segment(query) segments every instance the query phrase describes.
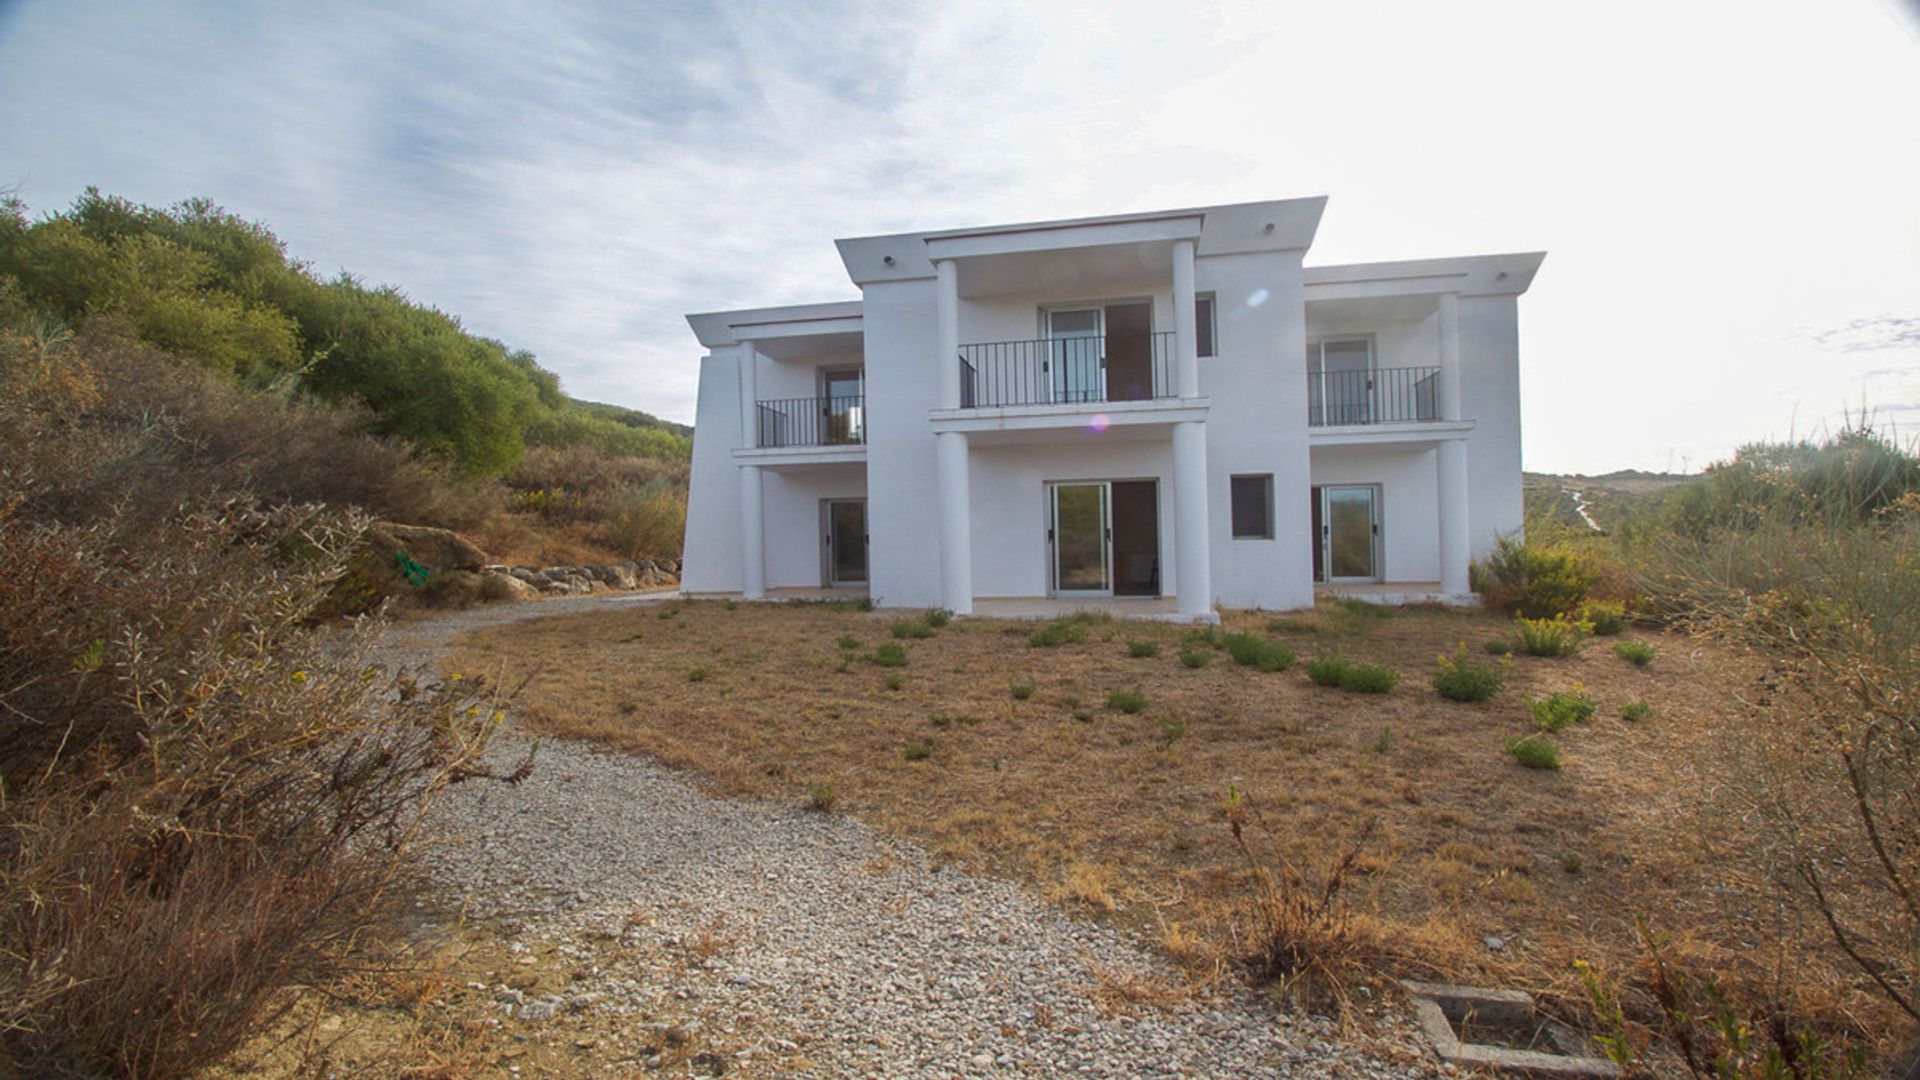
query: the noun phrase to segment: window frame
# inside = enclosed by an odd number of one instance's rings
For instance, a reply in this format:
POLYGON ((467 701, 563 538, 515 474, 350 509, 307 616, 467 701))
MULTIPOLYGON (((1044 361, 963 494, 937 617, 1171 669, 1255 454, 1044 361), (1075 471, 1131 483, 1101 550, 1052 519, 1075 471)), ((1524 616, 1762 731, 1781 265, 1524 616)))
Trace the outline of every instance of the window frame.
POLYGON ((1198 358, 1208 358, 1217 356, 1219 351, 1218 332, 1218 308, 1216 294, 1212 292, 1195 292, 1196 353, 1198 358), (1199 306, 1203 301, 1206 305, 1206 319, 1200 319, 1199 306), (1203 338, 1206 348, 1201 347, 1203 338))
POLYGON ((1229 526, 1230 538, 1234 540, 1260 540, 1271 541, 1277 539, 1276 516, 1274 501, 1274 473, 1230 473, 1229 482, 1229 526), (1241 532, 1235 490, 1241 481, 1252 481, 1260 484, 1264 502, 1261 525, 1262 532, 1241 532))

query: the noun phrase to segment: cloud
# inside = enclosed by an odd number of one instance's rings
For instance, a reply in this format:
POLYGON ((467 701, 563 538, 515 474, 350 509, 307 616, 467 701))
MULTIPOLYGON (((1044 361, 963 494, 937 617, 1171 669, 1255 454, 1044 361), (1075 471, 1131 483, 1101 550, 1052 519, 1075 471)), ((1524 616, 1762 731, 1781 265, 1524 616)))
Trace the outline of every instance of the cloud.
MULTIPOLYGON (((1832 328, 1812 335, 1811 340, 1822 347, 1847 352, 1892 349, 1920 348, 1920 317, 1881 316, 1856 319, 1842 326, 1832 328)), ((1879 369, 1883 372, 1897 369, 1879 369)))

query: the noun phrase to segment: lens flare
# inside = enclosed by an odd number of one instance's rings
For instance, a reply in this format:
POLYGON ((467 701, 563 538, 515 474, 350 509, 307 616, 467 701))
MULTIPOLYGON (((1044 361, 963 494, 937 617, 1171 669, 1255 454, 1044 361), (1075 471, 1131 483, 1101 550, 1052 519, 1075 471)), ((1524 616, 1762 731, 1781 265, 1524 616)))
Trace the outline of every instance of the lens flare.
POLYGON ((1088 425, 1091 430, 1098 432, 1107 430, 1110 425, 1110 418, 1105 414, 1097 414, 1089 419, 1088 425))
POLYGON ((1265 288, 1259 288, 1249 295, 1247 302, 1247 306, 1252 307, 1258 307, 1265 303, 1269 297, 1269 291, 1265 288))

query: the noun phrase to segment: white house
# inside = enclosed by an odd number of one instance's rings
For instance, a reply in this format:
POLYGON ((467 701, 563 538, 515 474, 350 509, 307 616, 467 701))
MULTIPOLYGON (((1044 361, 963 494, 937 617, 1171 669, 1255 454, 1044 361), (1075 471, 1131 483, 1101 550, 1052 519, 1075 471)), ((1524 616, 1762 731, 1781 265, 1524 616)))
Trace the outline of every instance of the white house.
POLYGON ((682 582, 688 593, 761 596, 863 589, 877 605, 1011 613, 1111 596, 1114 609, 1205 619, 1218 606, 1287 609, 1311 605, 1317 588, 1357 592, 1385 599, 1467 597, 1469 560, 1523 525, 1516 305, 1545 256, 1531 253, 1330 266, 1304 265, 1326 202, 1320 197, 838 240, 839 253, 861 300, 689 315, 703 347, 682 582))

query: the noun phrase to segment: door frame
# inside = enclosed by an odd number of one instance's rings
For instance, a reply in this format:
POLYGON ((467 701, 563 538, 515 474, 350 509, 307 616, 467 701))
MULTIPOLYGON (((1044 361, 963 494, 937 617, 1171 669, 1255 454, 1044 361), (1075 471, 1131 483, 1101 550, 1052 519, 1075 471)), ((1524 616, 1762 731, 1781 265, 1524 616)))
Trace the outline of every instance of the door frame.
POLYGON ((1045 541, 1047 597, 1096 598, 1113 596, 1114 575, 1112 541, 1112 497, 1110 480, 1070 480, 1048 481, 1043 484, 1043 533, 1045 541), (1063 589, 1060 584, 1060 570, 1057 513, 1058 490, 1063 487, 1097 487, 1101 494, 1101 554, 1105 587, 1100 589, 1063 589))
POLYGON ((871 574, 870 557, 870 524, 868 516, 868 499, 863 496, 823 498, 819 500, 820 527, 823 540, 821 551, 821 580, 823 588, 837 588, 870 585, 871 574), (838 539, 833 520, 833 507, 838 504, 860 504, 863 529, 860 541, 862 548, 862 565, 866 576, 857 580, 842 580, 837 577, 837 561, 835 557, 835 547, 838 539))
POLYGON ((1309 377, 1311 383, 1309 400, 1312 401, 1311 389, 1317 389, 1322 413, 1322 425, 1329 425, 1327 414, 1329 402, 1325 363, 1324 346, 1331 344, 1362 342, 1367 346, 1366 377, 1364 404, 1369 420, 1379 412, 1376 385, 1379 369, 1379 357, 1376 335, 1369 331, 1348 334, 1334 333, 1309 338, 1307 345, 1308 349, 1309 377))
POLYGON ((1384 571, 1383 488, 1379 483, 1330 483, 1313 485, 1314 495, 1318 505, 1321 535, 1315 538, 1316 556, 1320 561, 1321 581, 1331 584, 1353 584, 1378 583, 1386 580, 1384 571), (1371 512, 1370 535, 1372 576, 1363 577, 1336 577, 1333 572, 1331 493, 1336 490, 1364 490, 1368 492, 1371 512))
MULTIPOLYGON (((1107 308, 1116 306, 1145 305, 1148 313, 1149 374, 1151 378, 1152 336, 1158 324, 1157 306, 1152 295, 1066 301, 1040 305, 1037 310, 1038 335, 1049 343, 1048 362, 1052 361, 1051 343, 1054 339, 1050 320, 1055 313, 1091 311, 1097 314, 1096 335, 1102 342, 1098 376, 1097 397, 1093 403, 1103 403, 1109 400, 1105 339, 1107 335, 1107 308)), ((1051 371, 1047 383, 1049 403, 1066 400, 1057 391, 1051 371)))

